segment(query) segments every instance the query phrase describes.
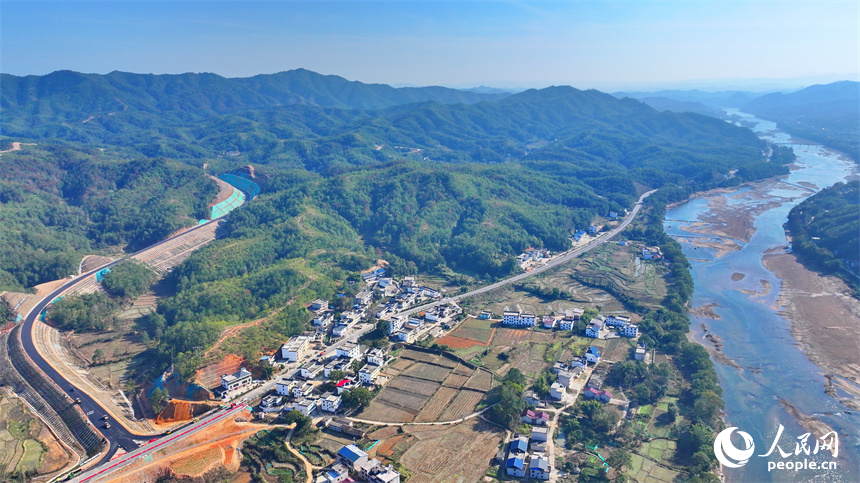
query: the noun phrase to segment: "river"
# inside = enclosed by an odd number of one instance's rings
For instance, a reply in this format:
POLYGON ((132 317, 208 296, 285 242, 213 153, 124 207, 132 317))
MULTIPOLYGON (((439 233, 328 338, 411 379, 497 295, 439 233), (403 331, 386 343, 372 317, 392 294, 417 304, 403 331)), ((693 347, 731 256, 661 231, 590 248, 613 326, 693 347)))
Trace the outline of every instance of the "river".
MULTIPOLYGON (((740 250, 724 251, 689 244, 690 228, 714 223, 714 214, 707 198, 696 198, 667 211, 664 226, 668 234, 678 239, 691 263, 695 289, 691 304, 695 307, 711 304, 717 319, 691 314, 691 334, 696 341, 709 345, 705 337, 709 331, 723 340, 722 353, 733 363, 714 361, 723 391, 727 426, 736 427, 752 436, 756 451, 747 464, 739 468, 722 468, 726 481, 860 481, 860 415, 825 394, 823 371, 806 357, 791 334, 789 321, 778 314, 777 300, 782 281, 764 267, 762 260, 766 252, 780 249, 788 245, 782 225, 789 211, 809 194, 808 183, 823 188, 845 180, 852 172, 852 163, 818 145, 794 146, 798 166, 784 182, 772 182, 767 188, 755 190, 745 185, 722 195, 728 205, 738 204, 751 212, 755 231, 746 243, 740 236, 731 241, 740 246, 740 250), (838 432, 840 445, 837 459, 824 450, 815 455, 795 454, 797 438, 808 431, 780 404, 781 399, 788 401, 805 414, 815 416, 838 432), (819 463, 836 461, 836 470, 768 470, 768 463, 801 461, 805 458, 819 463), (783 459, 776 449, 768 457, 758 457, 770 451, 780 424, 785 427, 778 446, 792 455, 783 459)), ((777 130, 775 124, 732 109, 725 110, 755 124, 753 129, 761 138, 780 143, 790 142, 790 136, 777 130)), ((735 433, 734 446, 744 450, 742 440, 735 433)), ((809 437, 809 445, 815 449, 815 435, 809 437)))

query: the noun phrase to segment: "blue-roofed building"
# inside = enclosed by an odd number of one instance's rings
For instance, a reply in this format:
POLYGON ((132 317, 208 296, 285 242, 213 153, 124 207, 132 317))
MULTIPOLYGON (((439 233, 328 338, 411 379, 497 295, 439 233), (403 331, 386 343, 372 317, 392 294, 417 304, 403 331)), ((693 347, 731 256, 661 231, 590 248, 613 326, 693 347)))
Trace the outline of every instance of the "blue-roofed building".
POLYGON ((354 444, 350 444, 343 447, 338 451, 337 460, 348 468, 354 471, 358 471, 368 460, 368 455, 354 444))
POLYGON ((585 231, 581 230, 576 230, 573 236, 574 240, 578 242, 582 237, 582 236, 586 235, 585 231))
POLYGON ((506 462, 506 474, 510 476, 521 477, 526 477, 525 463, 524 459, 520 457, 513 456, 508 458, 506 462))
POLYGON ((524 437, 520 437, 511 441, 509 447, 509 452, 514 455, 527 453, 528 447, 528 438, 524 437))
POLYGON ((616 219, 617 217, 617 212, 611 211, 609 214, 609 218, 612 219, 616 219))
POLYGON ((587 362, 591 363, 595 363, 599 362, 600 354, 597 348, 591 345, 586 352, 585 355, 587 362))

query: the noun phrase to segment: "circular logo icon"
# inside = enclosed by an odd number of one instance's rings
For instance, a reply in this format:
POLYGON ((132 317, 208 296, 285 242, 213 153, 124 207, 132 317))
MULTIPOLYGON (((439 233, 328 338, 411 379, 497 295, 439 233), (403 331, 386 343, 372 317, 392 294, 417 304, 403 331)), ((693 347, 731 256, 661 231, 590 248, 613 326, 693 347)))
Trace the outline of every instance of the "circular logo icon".
POLYGON ((717 436, 714 442, 714 452, 716 457, 722 465, 732 468, 739 468, 746 464, 754 452, 754 443, 752 438, 748 433, 741 431, 736 432, 742 437, 746 447, 742 450, 735 447, 730 438, 732 433, 738 428, 730 427, 720 432, 717 436))

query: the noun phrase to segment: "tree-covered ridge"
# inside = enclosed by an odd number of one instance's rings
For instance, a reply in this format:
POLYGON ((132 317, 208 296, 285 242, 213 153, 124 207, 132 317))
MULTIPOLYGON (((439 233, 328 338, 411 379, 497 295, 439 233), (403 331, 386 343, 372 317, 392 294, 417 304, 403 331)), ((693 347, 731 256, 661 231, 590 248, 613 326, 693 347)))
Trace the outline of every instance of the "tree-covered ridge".
POLYGON ((792 248, 802 261, 813 268, 827 273, 839 275, 855 288, 855 293, 860 293, 860 286, 855 275, 860 267, 860 180, 847 183, 838 183, 832 187, 826 188, 805 200, 790 211, 785 228, 789 231, 792 238, 792 248))
POLYGON ((860 162, 860 106, 860 83, 851 81, 841 81, 825 85, 814 85, 790 94, 774 93, 760 97, 743 106, 743 110, 761 118, 775 121, 779 128, 795 136, 814 141, 844 152, 860 162))
POLYGON ((162 239, 174 231, 206 216, 208 202, 217 194, 217 187, 200 169, 165 159, 123 159, 107 155, 96 150, 85 150, 56 146, 29 146, 23 150, 0 156, 0 216, 3 226, 0 235, 0 286, 17 289, 64 277, 77 272, 80 259, 86 252, 110 246, 121 246, 130 250, 142 248, 162 239))
POLYGON ((79 123, 91 117, 99 117, 121 112, 158 114, 167 117, 169 123, 191 118, 205 118, 227 113, 298 104, 351 109, 378 109, 403 104, 428 101, 447 103, 472 103, 503 98, 508 94, 483 94, 441 87, 395 88, 387 85, 352 82, 338 76, 320 74, 303 69, 245 78, 227 78, 211 73, 168 75, 138 74, 114 71, 106 75, 80 73, 71 71, 58 71, 42 76, 17 76, 0 73, 0 102, 10 126, 31 128, 57 121, 79 123))
MULTIPOLYGON (((593 169, 631 170, 636 180, 671 173, 677 178, 726 174, 726 164, 758 161, 762 144, 750 131, 705 116, 657 111, 636 100, 620 99, 594 90, 582 91, 569 87, 552 87, 479 102, 441 100, 430 97, 417 103, 390 102, 384 110, 356 104, 340 109, 341 104, 265 103, 232 98, 254 90, 229 89, 203 74, 181 84, 179 76, 153 76, 152 85, 142 81, 150 77, 116 73, 94 78, 66 71, 42 77, 15 78, 3 95, 8 105, 0 122, 1 134, 26 138, 56 139, 100 145, 123 146, 145 156, 166 156, 178 159, 198 159, 233 153, 237 162, 310 169, 319 173, 348 166, 375 164, 401 158, 437 162, 574 161, 582 174, 593 169), (64 100, 55 107, 28 104, 41 102, 37 87, 41 83, 73 86, 47 97, 64 100), (132 75, 130 91, 137 96, 118 106, 112 82, 132 75), (100 108, 113 114, 92 114, 100 108), (158 90, 157 100, 148 90, 158 90), (225 95, 230 100, 214 101, 225 95)), ((289 76, 273 75, 255 86, 270 92, 294 88, 289 76)), ((330 89, 324 77, 306 83, 316 89, 330 89)), ((388 91, 389 86, 371 86, 393 99, 399 90, 388 91)))

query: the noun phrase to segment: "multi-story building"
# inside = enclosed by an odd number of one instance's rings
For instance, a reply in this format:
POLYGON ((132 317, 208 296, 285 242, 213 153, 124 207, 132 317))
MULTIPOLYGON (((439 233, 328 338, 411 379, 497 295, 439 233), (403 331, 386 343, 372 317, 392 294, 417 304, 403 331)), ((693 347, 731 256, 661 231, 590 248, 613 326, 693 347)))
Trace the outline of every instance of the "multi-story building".
POLYGON ((359 358, 361 354, 359 345, 353 342, 346 342, 336 349, 337 357, 341 358, 350 359, 350 360, 359 358))
POLYGON ((252 376, 250 372, 243 367, 236 373, 227 375, 227 374, 221 376, 221 384, 222 392, 226 392, 236 390, 250 385, 252 381, 252 376))
POLYGON ((289 362, 297 362, 303 355, 308 346, 310 341, 309 337, 302 335, 292 337, 281 347, 281 357, 289 362))
POLYGON ((381 372, 381 366, 368 364, 359 369, 359 379, 361 383, 366 384, 372 384, 381 372))

